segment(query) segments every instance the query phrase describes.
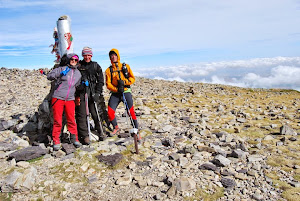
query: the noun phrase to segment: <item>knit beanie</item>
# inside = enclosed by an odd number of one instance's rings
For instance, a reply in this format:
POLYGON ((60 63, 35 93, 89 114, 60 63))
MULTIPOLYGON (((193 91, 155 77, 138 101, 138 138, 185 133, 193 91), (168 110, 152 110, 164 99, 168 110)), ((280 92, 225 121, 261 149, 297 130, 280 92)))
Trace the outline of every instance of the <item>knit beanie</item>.
POLYGON ((88 47, 84 47, 82 51, 82 56, 87 55, 89 55, 93 56, 92 48, 88 47))

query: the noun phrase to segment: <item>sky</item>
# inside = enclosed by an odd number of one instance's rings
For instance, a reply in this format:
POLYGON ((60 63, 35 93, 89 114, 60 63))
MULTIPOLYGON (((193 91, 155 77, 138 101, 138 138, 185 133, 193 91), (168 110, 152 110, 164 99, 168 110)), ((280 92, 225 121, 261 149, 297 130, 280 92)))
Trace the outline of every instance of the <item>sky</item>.
POLYGON ((145 77, 158 79, 226 84, 244 87, 275 88, 286 88, 300 90, 300 0, 228 0, 224 1, 210 0, 138 0, 95 0, 83 1, 75 0, 71 1, 57 0, 0 0, 0 67, 28 69, 51 68, 55 59, 49 46, 54 43, 53 30, 59 17, 67 14, 71 19, 71 26, 73 38, 74 52, 80 55, 83 47, 88 46, 93 48, 93 60, 98 62, 104 70, 110 65, 108 54, 110 49, 117 48, 121 55, 121 61, 129 64, 136 75, 145 77))

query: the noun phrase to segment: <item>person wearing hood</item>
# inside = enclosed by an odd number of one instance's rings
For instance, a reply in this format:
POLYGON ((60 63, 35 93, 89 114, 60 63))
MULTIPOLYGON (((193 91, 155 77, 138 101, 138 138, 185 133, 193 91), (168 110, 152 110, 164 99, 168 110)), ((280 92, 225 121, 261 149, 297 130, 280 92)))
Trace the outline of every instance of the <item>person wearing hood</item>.
POLYGON ((73 144, 77 148, 81 146, 80 142, 78 140, 77 125, 75 119, 75 94, 76 86, 80 85, 81 78, 81 74, 78 69, 79 64, 78 63, 79 59, 78 55, 74 54, 68 54, 67 56, 69 63, 65 66, 61 66, 52 70, 52 71, 48 73, 47 78, 49 80, 56 80, 56 84, 52 98, 53 120, 54 118, 52 135, 54 144, 53 147, 55 151, 59 150, 61 148, 60 137, 62 126, 62 119, 63 113, 64 111, 67 119, 67 126, 70 133, 70 139, 73 144))
MULTIPOLYGON (((120 129, 118 125, 116 120, 115 111, 120 102, 123 102, 123 93, 126 100, 130 115, 133 121, 134 127, 138 130, 138 124, 134 109, 132 96, 131 93, 131 85, 135 82, 135 78, 133 73, 129 65, 125 63, 121 64, 119 51, 116 49, 112 49, 109 53, 109 57, 111 62, 111 66, 105 70, 106 78, 106 84, 107 88, 111 91, 111 94, 108 105, 108 116, 114 128, 114 129, 111 135, 115 135, 119 133, 120 129)), ((139 133, 138 140, 141 139, 140 135, 139 133)))

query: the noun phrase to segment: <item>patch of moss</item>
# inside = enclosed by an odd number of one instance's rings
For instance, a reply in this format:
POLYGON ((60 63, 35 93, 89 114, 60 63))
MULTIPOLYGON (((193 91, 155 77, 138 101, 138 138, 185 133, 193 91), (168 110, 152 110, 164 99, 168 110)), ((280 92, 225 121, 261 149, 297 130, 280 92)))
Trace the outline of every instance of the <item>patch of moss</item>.
POLYGON ((44 156, 43 156, 33 159, 27 161, 27 162, 32 163, 42 160, 44 156))
POLYGON ((40 197, 35 201, 42 201, 45 200, 41 197, 40 197))
POLYGON ((12 197, 13 193, 9 192, 11 193, 2 193, 1 191, 0 196, 0 200, 3 201, 11 201, 12 199, 12 197))

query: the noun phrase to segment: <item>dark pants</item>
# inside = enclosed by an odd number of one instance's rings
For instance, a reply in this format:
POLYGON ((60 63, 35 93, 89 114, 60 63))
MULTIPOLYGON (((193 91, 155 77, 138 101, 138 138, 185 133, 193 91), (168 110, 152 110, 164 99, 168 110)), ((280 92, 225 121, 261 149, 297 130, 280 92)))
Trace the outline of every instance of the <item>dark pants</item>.
MULTIPOLYGON (((80 105, 78 106, 76 106, 76 120, 77 124, 78 136, 80 139, 84 139, 84 138, 89 136, 88 130, 87 119, 87 114, 86 105, 85 94, 80 94, 80 105)), ((99 120, 97 115, 96 110, 93 99, 90 97, 88 97, 88 105, 89 113, 90 113, 95 124, 95 128, 97 131, 99 135, 101 135, 100 128, 99 120)), ((98 104, 97 107, 99 107, 98 104)))
MULTIPOLYGON (((123 102, 123 94, 121 93, 112 93, 108 103, 108 116, 114 128, 117 126, 117 121, 115 115, 115 111, 120 102, 123 102)), ((138 124, 134 109, 133 104, 132 96, 130 92, 126 93, 124 93, 124 96, 126 100, 127 104, 126 109, 128 113, 129 114, 130 114, 134 124, 133 126, 138 129, 138 124), (129 113, 128 111, 129 109, 129 113)))

